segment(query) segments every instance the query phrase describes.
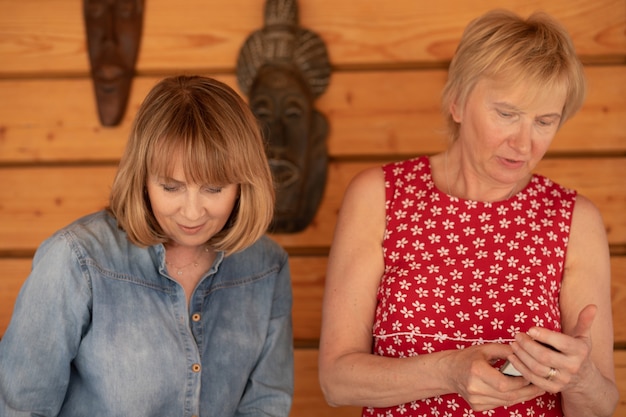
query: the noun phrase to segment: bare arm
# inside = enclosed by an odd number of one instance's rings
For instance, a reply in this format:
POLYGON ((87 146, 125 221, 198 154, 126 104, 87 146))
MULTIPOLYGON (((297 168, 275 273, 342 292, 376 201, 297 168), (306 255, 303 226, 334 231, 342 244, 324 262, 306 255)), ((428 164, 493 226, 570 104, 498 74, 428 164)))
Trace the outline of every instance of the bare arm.
POLYGON ((613 331, 610 290, 610 256, 603 222, 600 214, 594 205, 586 198, 579 196, 574 210, 568 251, 566 259, 566 269, 560 298, 563 329, 564 334, 585 338, 591 350, 579 371, 562 390, 564 413, 569 416, 611 416, 617 403, 618 395, 615 379, 613 357, 613 331), (578 316, 580 311, 590 303, 598 307, 588 335, 577 335, 578 316))
POLYGON ((532 383, 552 392, 561 392, 564 415, 572 417, 612 416, 618 400, 618 392, 615 382, 613 359, 613 332, 610 291, 610 259, 604 226, 599 212, 588 199, 578 195, 573 216, 560 299, 562 326, 562 334, 542 329, 529 329, 530 336, 557 348, 562 353, 540 351, 527 335, 519 334, 513 348, 520 362, 513 357, 514 364, 532 383), (555 368, 556 372, 551 381, 545 378, 550 368, 555 368))
POLYGON ((385 192, 383 172, 379 169, 371 169, 360 174, 354 179, 347 190, 339 216, 329 260, 324 302, 319 362, 320 382, 327 401, 332 405, 351 405, 386 407, 457 391, 476 409, 487 409, 532 398, 544 392, 520 378, 509 378, 502 375, 488 363, 492 359, 506 357, 511 351, 509 345, 493 344, 473 347, 459 351, 444 351, 402 359, 377 356, 371 353, 373 339, 372 335, 377 289, 384 270, 382 244, 385 227, 385 192))

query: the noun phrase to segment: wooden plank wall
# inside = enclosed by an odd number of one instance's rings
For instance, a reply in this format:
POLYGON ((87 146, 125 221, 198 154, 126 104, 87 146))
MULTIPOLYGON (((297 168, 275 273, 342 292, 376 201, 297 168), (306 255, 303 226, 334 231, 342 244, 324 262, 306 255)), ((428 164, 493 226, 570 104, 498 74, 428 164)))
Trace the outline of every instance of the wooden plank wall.
MULTIPOLYGON (((475 16, 495 7, 505 7, 525 15, 540 8, 556 16, 570 31, 589 78, 589 97, 582 111, 563 128, 538 171, 589 196, 603 212, 611 248, 616 367, 622 398, 616 416, 626 416, 626 198, 626 0, 572 0, 482 1, 446 0, 427 2, 409 0, 300 0, 300 25, 319 33, 328 46, 333 72, 329 89, 317 102, 317 108, 330 118, 331 131, 328 142, 331 160, 328 185, 319 212, 309 228, 298 234, 273 236, 290 251, 295 299, 296 391, 292 416, 358 416, 358 408, 330 408, 324 403, 317 381, 317 346, 326 261, 337 212, 347 183, 358 170, 392 160, 440 151, 445 146, 438 106, 447 66, 465 25, 475 16)), ((31 254, 45 237, 75 218, 105 206, 109 186, 126 139, 132 117, 147 91, 163 76, 182 72, 211 75, 235 87, 234 68, 239 48, 250 33, 262 26, 263 0, 188 0, 182 3, 169 0, 146 0, 144 36, 129 107, 120 127, 103 129, 98 122, 88 67, 80 2, 75 0, 0 0, 0 235, 0 336, 6 328, 18 290, 29 271, 31 254)))

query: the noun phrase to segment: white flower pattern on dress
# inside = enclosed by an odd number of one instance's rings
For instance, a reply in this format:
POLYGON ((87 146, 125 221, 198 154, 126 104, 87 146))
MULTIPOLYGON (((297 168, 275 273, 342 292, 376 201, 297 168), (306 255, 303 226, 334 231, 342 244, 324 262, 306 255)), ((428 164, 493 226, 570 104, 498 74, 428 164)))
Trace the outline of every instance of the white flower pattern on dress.
MULTIPOLYGON (((421 157, 384 166, 386 193, 386 228, 383 245, 385 267, 377 295, 377 306, 373 331, 374 341, 373 354, 400 358, 487 343, 510 343, 517 333, 539 325, 560 332, 559 294, 576 192, 563 187, 540 175, 534 175, 525 189, 505 201, 489 203, 465 200, 449 196, 437 189, 433 183, 428 157, 421 157)), ((559 396, 548 393, 527 402, 484 412, 474 412, 460 395, 450 394, 386 408, 363 408, 363 416, 373 417, 468 416, 545 417, 562 416, 559 396)))

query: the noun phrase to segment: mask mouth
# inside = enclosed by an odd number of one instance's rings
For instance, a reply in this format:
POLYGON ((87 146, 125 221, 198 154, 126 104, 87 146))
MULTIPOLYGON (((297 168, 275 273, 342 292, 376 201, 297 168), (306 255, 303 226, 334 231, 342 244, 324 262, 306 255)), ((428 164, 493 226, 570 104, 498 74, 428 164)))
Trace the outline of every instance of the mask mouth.
POLYGON ((126 77, 127 72, 123 66, 109 63, 98 66, 93 73, 94 79, 100 82, 104 83, 108 83, 115 82, 126 77))
POLYGON ((106 95, 110 95, 116 93, 118 89, 117 88, 117 84, 103 81, 97 81, 97 87, 99 92, 106 95))
POLYGON ((93 84, 96 97, 98 112, 101 123, 105 126, 113 126, 118 124, 123 116, 129 95, 130 91, 130 86, 132 78, 127 76, 122 67, 115 67, 111 66, 110 68, 118 68, 113 71, 106 71, 102 77, 99 69, 94 75, 93 84))
POLYGON ((289 161, 280 159, 269 159, 269 165, 274 178, 276 189, 285 189, 301 180, 301 176, 300 171, 298 167, 289 161))

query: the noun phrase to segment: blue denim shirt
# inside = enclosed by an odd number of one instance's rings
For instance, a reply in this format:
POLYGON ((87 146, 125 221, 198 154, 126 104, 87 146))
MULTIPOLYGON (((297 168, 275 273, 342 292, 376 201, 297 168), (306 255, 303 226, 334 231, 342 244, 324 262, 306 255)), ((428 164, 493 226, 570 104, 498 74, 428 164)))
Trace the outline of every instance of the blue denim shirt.
POLYGON ((78 220, 44 242, 35 254, 32 271, 19 294, 10 325, 0 343, 0 416, 126 417, 171 416, 288 416, 293 393, 292 296, 287 253, 266 236, 244 251, 225 257, 220 253, 211 269, 198 285, 188 306, 183 288, 166 273, 163 245, 141 248, 129 242, 110 215, 103 211, 78 220))

